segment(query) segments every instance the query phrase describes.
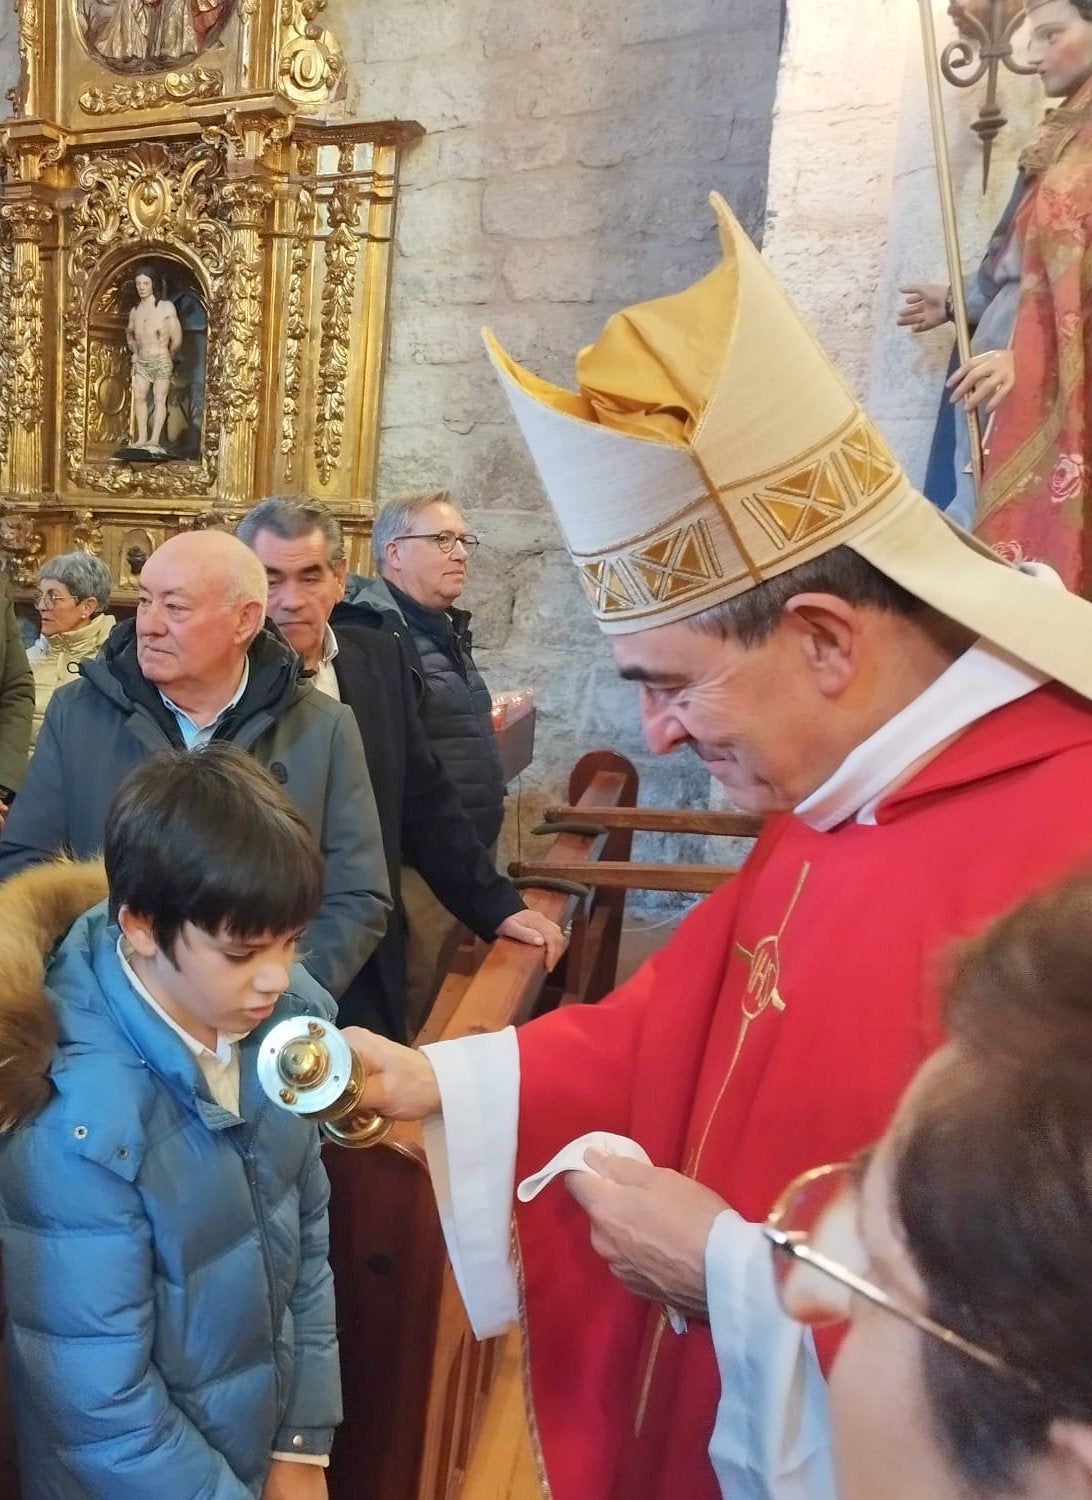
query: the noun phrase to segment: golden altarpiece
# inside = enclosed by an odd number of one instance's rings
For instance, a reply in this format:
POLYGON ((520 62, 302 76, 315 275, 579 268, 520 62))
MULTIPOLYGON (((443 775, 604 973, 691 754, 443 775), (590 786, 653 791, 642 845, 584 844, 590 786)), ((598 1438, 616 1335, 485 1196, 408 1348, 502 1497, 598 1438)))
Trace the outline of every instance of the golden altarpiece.
POLYGON ((344 116, 345 59, 318 0, 18 0, 21 78, 0 136, 4 181, 0 199, 0 549, 16 587, 26 589, 46 556, 78 548, 100 555, 112 572, 119 601, 132 597, 142 560, 165 536, 188 527, 231 524, 255 500, 271 493, 306 494, 326 501, 346 523, 354 566, 361 560, 372 503, 399 155, 422 132, 410 122, 360 123, 344 116), (151 362, 141 364, 132 333, 140 276, 152 309, 169 307, 176 335, 151 362), (162 435, 153 446, 136 442, 154 415, 162 435))

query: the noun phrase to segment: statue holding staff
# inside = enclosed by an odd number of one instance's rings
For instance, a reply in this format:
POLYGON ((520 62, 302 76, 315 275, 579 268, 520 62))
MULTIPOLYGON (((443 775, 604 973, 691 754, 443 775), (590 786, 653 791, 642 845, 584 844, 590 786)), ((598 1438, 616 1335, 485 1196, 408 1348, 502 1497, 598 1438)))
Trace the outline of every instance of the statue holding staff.
MULTIPOLYGON (((1092 466, 1092 418, 1087 395, 1092 368, 1092 312, 1086 290, 1092 279, 1092 0, 1028 0, 1029 58, 1049 98, 1060 99, 1022 155, 1015 189, 978 271, 965 281, 967 309, 975 329, 970 358, 962 361, 947 382, 951 399, 988 418, 981 494, 975 507, 965 435, 957 423, 955 451, 955 497, 947 512, 1013 561, 1046 561, 1058 570, 1069 587, 1089 595, 1092 589, 1092 466)), ((918 334, 937 327, 954 315, 949 287, 939 284, 908 285, 898 322, 918 334)))

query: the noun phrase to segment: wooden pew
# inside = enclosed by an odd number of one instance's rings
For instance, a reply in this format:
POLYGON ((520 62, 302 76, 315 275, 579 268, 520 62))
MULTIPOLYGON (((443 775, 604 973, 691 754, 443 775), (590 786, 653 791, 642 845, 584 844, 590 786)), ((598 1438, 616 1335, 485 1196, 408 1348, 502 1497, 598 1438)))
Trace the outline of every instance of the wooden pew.
MULTIPOLYGON (((477 1344, 470 1332, 447 1260, 418 1127, 400 1124, 384 1144, 364 1153, 327 1146, 323 1153, 331 1180, 331 1256, 337 1288, 345 1412, 330 1470, 330 1500, 456 1500, 499 1362, 513 1358, 503 1339, 477 1344)), ((547 982, 538 951, 503 939, 492 946, 476 975, 462 988, 441 1024, 431 1023, 427 1039, 436 1040, 495 1030, 527 1018, 542 1001, 547 982)), ((550 984, 547 1001, 598 999, 612 984, 625 892, 581 893, 528 890, 527 903, 563 924, 578 919, 562 977, 550 984)), ((636 800, 637 776, 629 762, 604 751, 579 763, 569 786, 576 816, 588 820, 636 800)), ((599 858, 626 859, 631 833, 613 829, 592 833, 560 832, 542 862, 544 880, 553 868, 591 868, 599 858)))

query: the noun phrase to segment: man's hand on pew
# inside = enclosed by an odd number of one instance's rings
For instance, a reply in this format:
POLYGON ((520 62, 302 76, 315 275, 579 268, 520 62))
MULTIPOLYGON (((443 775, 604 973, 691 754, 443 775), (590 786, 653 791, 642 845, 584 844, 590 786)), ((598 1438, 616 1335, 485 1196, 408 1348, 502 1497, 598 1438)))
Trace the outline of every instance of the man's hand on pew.
POLYGON ((567 939, 561 928, 553 921, 541 913, 530 909, 524 909, 511 915, 502 922, 496 931, 496 937, 505 937, 525 944, 544 947, 544 964, 547 972, 552 971, 564 953, 567 939))
POLYGON ((436 1077, 429 1059, 422 1053, 358 1027, 347 1027, 341 1033, 363 1065, 367 1078, 361 1102, 364 1107, 393 1120, 421 1120, 440 1111, 440 1097, 436 1077))

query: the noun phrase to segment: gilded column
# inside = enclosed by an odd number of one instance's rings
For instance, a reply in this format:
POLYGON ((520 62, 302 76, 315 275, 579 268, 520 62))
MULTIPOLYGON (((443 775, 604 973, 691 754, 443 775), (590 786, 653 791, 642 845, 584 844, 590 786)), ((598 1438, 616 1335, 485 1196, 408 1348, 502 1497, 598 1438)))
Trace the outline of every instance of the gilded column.
POLYGON ((221 403, 220 504, 229 509, 233 503, 250 504, 254 474, 262 372, 263 316, 261 235, 272 199, 272 192, 263 182, 237 181, 225 185, 220 196, 230 225, 230 247, 218 306, 217 337, 218 389, 221 403))
POLYGON ((10 274, 10 296, 6 327, 6 345, 2 357, 10 378, 7 406, 9 423, 5 491, 10 496, 38 496, 43 488, 42 459, 42 432, 44 385, 43 313, 44 279, 40 247, 54 216, 51 205, 32 199, 21 199, 0 205, 0 217, 11 235, 10 274))

